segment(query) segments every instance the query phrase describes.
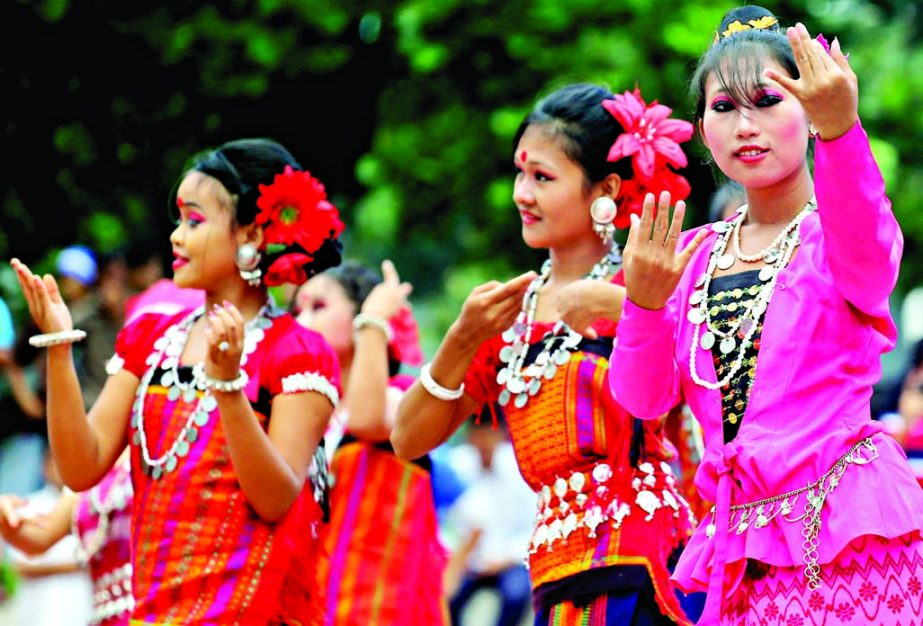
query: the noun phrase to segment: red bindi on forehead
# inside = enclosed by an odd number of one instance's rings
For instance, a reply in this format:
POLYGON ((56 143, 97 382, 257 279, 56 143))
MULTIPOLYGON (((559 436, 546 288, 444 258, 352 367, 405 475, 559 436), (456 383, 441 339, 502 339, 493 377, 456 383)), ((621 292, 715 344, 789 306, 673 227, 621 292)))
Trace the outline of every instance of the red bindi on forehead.
POLYGON ((179 196, 176 201, 176 204, 178 208, 182 208, 186 205, 185 204, 181 197, 180 199, 179 196))
POLYGON ((520 160, 523 162, 527 161, 527 157, 528 157, 527 151, 523 150, 520 155, 520 160))

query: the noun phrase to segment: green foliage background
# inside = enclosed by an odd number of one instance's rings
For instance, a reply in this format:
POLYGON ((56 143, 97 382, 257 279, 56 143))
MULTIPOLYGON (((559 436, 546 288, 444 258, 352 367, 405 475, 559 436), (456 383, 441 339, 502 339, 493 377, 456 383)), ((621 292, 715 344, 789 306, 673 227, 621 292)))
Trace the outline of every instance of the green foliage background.
MULTIPOLYGON (((166 256, 171 225, 165 201, 188 155, 238 136, 269 136, 282 140, 324 182, 348 224, 347 255, 373 264, 390 257, 415 288, 414 297, 430 351, 473 284, 537 267, 542 255, 524 247, 511 198, 511 138, 520 120, 541 95, 568 81, 602 82, 619 92, 639 85, 648 99, 656 98, 690 118, 687 84, 698 55, 708 46, 721 15, 735 3, 696 0, 673 3, 650 0, 413 0, 337 3, 330 0, 234 0, 211 4, 171 0, 155 3, 36 1, 16 0, 2 9, 9 36, 4 38, 0 77, 6 101, 0 254, 46 265, 54 249, 79 240, 105 252, 155 241, 166 256)), ((871 136, 907 241, 899 292, 923 283, 923 131, 923 50, 919 2, 851 0, 764 2, 779 15, 805 21, 811 31, 839 37, 861 79, 861 118, 871 136)), ((701 219, 715 181, 699 150, 690 147, 693 218, 701 219)))

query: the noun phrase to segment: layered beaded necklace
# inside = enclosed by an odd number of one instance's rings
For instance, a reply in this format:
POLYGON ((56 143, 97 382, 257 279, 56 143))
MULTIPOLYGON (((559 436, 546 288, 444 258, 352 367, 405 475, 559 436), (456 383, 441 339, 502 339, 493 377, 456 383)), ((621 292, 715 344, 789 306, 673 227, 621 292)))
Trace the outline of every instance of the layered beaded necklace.
MULTIPOLYGON (((148 368, 141 380, 137 391, 131 419, 131 426, 134 430, 133 442, 140 447, 145 472, 157 481, 165 474, 175 470, 180 459, 188 455, 192 444, 198 439, 199 429, 207 425, 211 414, 217 407, 217 402, 205 383, 204 366, 201 362, 193 365, 193 379, 189 382, 182 381, 178 370, 179 362, 195 320, 204 314, 204 307, 200 307, 182 320, 168 329, 154 344, 154 350, 147 360, 148 368), (167 400, 175 402, 196 403, 174 442, 163 454, 156 458, 152 458, 144 426, 144 402, 150 382, 160 372, 160 385, 167 389, 167 400)), ((265 335, 265 331, 272 326, 272 320, 284 312, 268 302, 260 310, 256 316, 245 325, 244 345, 240 365, 244 366, 265 335)))
POLYGON ((719 389, 729 383, 741 368, 747 350, 772 297, 780 273, 787 266, 800 243, 799 227, 805 218, 816 209, 816 202, 813 197, 767 247, 753 255, 745 255, 740 248, 740 230, 747 213, 747 205, 743 206, 731 221, 714 223, 711 228, 718 236, 710 255, 707 270, 696 278, 694 290, 689 299, 690 308, 686 317, 694 326, 693 340, 690 345, 689 364, 692 377, 696 384, 709 389, 719 389), (722 332, 712 321, 708 305, 709 289, 716 269, 726 270, 732 267, 738 259, 746 263, 763 262, 767 264, 759 271, 760 286, 759 291, 740 315, 722 332), (716 343, 721 353, 725 355, 737 352, 732 364, 725 376, 714 383, 700 377, 697 371, 696 357, 699 347, 710 352, 716 343), (726 250, 731 239, 733 253, 726 250))
MULTIPOLYGON (((534 324, 534 318, 537 307, 539 290, 546 284, 551 272, 551 259, 544 262, 539 275, 529 285, 523 299, 523 306, 513 325, 502 333, 501 337, 506 344, 500 351, 500 360, 506 365, 498 372, 496 380, 503 388, 498 397, 499 405, 506 406, 512 399, 516 408, 523 408, 532 396, 537 395, 541 388, 543 380, 551 380, 559 368, 568 362, 571 352, 576 349, 582 339, 581 335, 571 329, 561 320, 542 338, 543 348, 530 366, 524 367, 529 350, 534 324)), ((601 280, 616 272, 622 261, 621 253, 617 245, 613 245, 607 254, 595 264, 586 277, 590 279, 601 280)))

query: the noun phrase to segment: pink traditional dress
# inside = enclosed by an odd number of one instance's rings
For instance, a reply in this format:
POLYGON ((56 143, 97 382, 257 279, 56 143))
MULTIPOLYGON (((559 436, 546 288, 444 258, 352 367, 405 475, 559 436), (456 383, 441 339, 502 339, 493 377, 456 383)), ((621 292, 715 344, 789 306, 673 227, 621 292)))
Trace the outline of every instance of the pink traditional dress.
POLYGON ((129 464, 125 462, 118 462, 100 483, 89 490, 79 494, 74 514, 73 531, 79 540, 78 556, 88 567, 93 584, 93 600, 94 610, 91 625, 110 626, 127 626, 130 614, 134 605, 131 586, 132 570, 130 559, 130 544, 132 489, 129 464))
POLYGON ((683 590, 709 590, 701 624, 781 624, 787 626, 920 625, 923 612, 923 495, 900 447, 869 414, 872 386, 880 377, 880 355, 895 346, 896 332, 887 301, 897 278, 903 242, 864 130, 858 122, 845 136, 817 143, 815 152, 816 210, 809 204, 760 270, 712 278, 714 267, 726 264, 740 216, 707 227, 710 233, 693 256, 668 306, 652 312, 626 301, 610 371, 610 383, 617 399, 641 418, 655 418, 677 402, 681 393, 703 426, 707 448, 695 479, 698 490, 715 507, 695 533, 677 565, 675 577, 683 590))
MULTIPOLYGON (((326 492, 326 463, 317 456, 300 495, 281 521, 273 523, 261 519, 248 504, 233 468, 216 401, 195 376, 195 368, 179 363, 191 326, 203 309, 171 316, 143 315, 121 331, 109 372, 125 367, 140 379, 129 432, 135 496, 132 509, 132 554, 135 603, 131 624, 202 626, 254 626, 314 623, 307 607, 317 599, 311 558, 326 492)), ((245 392, 262 427, 266 430, 275 395, 311 391, 325 395, 335 405, 338 399, 338 366, 335 354, 321 336, 300 326, 290 315, 268 305, 246 327, 241 367, 250 376, 245 392)))

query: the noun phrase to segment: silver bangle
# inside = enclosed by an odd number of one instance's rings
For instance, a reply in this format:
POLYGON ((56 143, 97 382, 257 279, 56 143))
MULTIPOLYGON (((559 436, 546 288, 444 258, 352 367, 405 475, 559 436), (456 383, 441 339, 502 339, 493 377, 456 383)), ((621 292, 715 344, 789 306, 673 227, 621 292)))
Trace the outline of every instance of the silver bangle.
POLYGON ((86 336, 86 332, 79 329, 70 330, 34 335, 30 337, 28 341, 30 345, 40 348, 82 341, 86 336))
POLYGON ((354 317, 352 324, 355 334, 363 328, 368 326, 373 327, 381 331, 386 337, 388 344, 394 339, 394 333, 392 328, 386 320, 380 317, 372 316, 360 313, 354 317))
POLYGON ((202 373, 201 380, 206 388, 216 392, 229 393, 238 392, 244 389, 249 381, 249 376, 245 370, 241 369, 237 378, 230 380, 223 380, 210 377, 206 374, 202 373))
POLYGON ((430 371, 431 367, 431 363, 427 363, 420 369, 420 379, 421 383, 428 393, 440 400, 447 401, 453 401, 461 398, 464 392, 464 382, 456 389, 449 389, 439 384, 433 379, 430 371))

